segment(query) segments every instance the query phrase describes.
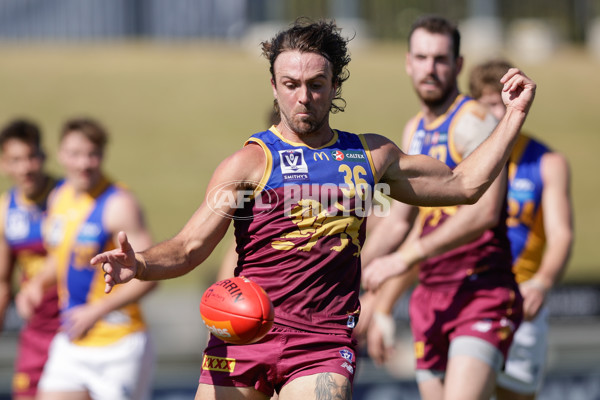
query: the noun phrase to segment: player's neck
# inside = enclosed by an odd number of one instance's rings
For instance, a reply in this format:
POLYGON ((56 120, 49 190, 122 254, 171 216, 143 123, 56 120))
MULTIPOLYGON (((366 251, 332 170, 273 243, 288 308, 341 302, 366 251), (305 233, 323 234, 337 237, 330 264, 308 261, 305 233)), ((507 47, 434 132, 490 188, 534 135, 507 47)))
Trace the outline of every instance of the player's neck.
POLYGON ((47 189, 51 178, 48 175, 42 174, 37 177, 34 185, 30 188, 20 187, 18 189, 27 200, 35 203, 39 203, 45 196, 48 190, 47 189))

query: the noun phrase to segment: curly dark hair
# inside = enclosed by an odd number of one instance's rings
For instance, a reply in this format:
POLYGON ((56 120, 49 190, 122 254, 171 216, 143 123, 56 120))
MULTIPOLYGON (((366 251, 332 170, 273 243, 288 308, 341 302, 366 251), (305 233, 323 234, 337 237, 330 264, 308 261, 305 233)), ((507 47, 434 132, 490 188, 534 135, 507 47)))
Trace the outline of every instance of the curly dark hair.
MULTIPOLYGON (((297 50, 301 52, 312 52, 322 55, 332 64, 333 72, 333 84, 337 85, 336 93, 331 106, 331 112, 335 113, 339 111, 343 112, 347 102, 341 97, 342 89, 342 83, 348 79, 350 75, 347 66, 351 60, 348 50, 347 45, 351 38, 347 39, 340 35, 341 30, 333 20, 323 20, 313 21, 308 18, 300 17, 287 30, 281 31, 270 40, 261 43, 262 55, 269 60, 272 79, 275 80, 274 64, 277 57, 284 51, 297 50), (342 104, 335 104, 336 100, 342 104)), ((276 99, 274 103, 277 113, 279 110, 276 99)))
POLYGON ((4 149, 4 144, 11 139, 17 139, 34 147, 41 152, 41 132, 37 123, 25 118, 18 118, 11 121, 5 126, 4 126, 0 132, 0 149, 4 149))

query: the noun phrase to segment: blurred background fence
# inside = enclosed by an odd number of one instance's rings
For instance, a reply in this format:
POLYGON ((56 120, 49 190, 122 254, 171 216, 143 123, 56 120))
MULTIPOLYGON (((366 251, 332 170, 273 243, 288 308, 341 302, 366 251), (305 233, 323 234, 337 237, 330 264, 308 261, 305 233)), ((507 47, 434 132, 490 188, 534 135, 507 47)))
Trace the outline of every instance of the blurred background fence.
MULTIPOLYGON (((392 39, 405 38, 411 23, 415 16, 425 13, 439 13, 455 20, 463 20, 469 18, 493 18, 503 29, 523 19, 536 19, 550 25, 560 39, 574 43, 583 43, 590 40, 598 23, 600 0, 398 0, 0 0, 0 37, 13 39, 30 40, 133 38, 140 37, 161 39, 212 38, 242 39, 254 25, 277 21, 290 21, 300 15, 312 17, 332 17, 338 19, 360 21, 374 39, 392 39)), ((489 30, 495 26, 488 25, 489 30)))

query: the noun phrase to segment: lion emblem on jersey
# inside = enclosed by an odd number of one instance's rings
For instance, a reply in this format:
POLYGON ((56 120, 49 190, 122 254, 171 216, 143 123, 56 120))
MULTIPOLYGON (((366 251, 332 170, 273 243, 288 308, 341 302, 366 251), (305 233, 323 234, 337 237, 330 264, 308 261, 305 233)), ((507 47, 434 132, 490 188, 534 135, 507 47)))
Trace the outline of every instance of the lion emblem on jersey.
POLYGON ((312 247, 316 244, 321 237, 338 235, 340 239, 340 244, 330 248, 330 250, 340 252, 344 249, 351 243, 356 246, 357 250, 353 255, 358 257, 361 248, 361 244, 359 238, 359 231, 364 219, 354 215, 339 202, 335 202, 330 209, 326 209, 319 201, 312 199, 301 199, 291 210, 290 217, 298 229, 292 232, 282 235, 279 239, 272 242, 272 247, 279 250, 289 250, 296 248, 301 251, 311 251, 312 247), (309 238, 307 242, 301 244, 295 243, 288 239, 309 238))

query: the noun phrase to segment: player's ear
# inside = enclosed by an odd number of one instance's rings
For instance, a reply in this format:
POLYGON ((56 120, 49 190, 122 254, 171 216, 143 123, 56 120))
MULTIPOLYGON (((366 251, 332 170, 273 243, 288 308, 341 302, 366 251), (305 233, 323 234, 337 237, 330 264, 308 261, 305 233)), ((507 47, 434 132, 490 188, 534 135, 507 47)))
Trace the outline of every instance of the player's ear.
POLYGON ((274 79, 275 78, 271 78, 271 80, 270 80, 273 92, 275 99, 277 99, 277 90, 276 83, 274 79))
POLYGON ((464 63, 464 59, 462 55, 459 55, 457 59, 456 60, 456 74, 458 75, 462 70, 464 63))
POLYGON ((411 76, 411 72, 412 70, 410 62, 410 52, 407 52, 405 58, 405 70, 408 76, 411 76))

